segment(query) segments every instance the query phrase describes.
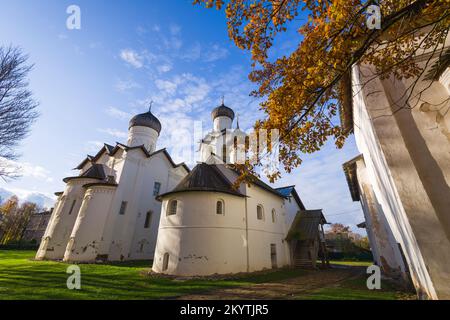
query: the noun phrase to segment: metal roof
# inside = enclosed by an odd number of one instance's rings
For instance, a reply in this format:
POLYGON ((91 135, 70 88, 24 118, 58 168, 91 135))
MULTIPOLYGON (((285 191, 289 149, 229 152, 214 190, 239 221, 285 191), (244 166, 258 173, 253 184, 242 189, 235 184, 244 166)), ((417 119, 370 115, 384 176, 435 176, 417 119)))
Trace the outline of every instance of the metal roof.
POLYGON ((63 181, 67 183, 68 181, 76 179, 90 178, 100 180, 105 180, 106 178, 103 165, 101 164, 97 164, 93 163, 91 167, 84 172, 79 176, 69 177, 63 179, 63 181))
POLYGON ((278 188, 276 188, 276 191, 283 195, 283 196, 287 198, 292 196, 297 203, 300 209, 302 210, 306 210, 306 209, 297 192, 295 188, 295 184, 294 186, 289 186, 278 188))
POLYGON ((118 150, 123 150, 127 151, 132 150, 139 149, 149 158, 157 154, 162 152, 167 158, 173 167, 176 168, 182 166, 189 172, 190 170, 188 166, 184 163, 175 164, 175 163, 167 151, 166 148, 160 149, 152 153, 148 152, 143 145, 131 147, 121 143, 117 142, 115 147, 105 143, 103 147, 99 151, 95 157, 88 155, 75 169, 81 170, 88 162, 95 163, 105 152, 112 157, 118 150))
POLYGON ((204 163, 200 163, 171 191, 161 195, 158 197, 160 198, 177 193, 191 191, 200 191, 219 192, 244 197, 244 195, 234 188, 232 184, 215 165, 211 165, 204 163))
POLYGON ((323 215, 322 210, 307 210, 298 212, 292 224, 286 237, 286 240, 296 239, 299 240, 314 240, 318 237, 319 233, 319 225, 327 223, 325 218, 323 215))
POLYGON ((231 119, 232 120, 234 120, 235 115, 233 110, 223 104, 220 106, 219 106, 212 110, 211 115, 213 120, 218 117, 221 116, 225 116, 231 119))
POLYGON ((149 110, 148 112, 140 114, 137 115, 132 118, 129 123, 129 128, 136 126, 139 126, 151 128, 155 130, 159 134, 161 131, 161 123, 149 110))

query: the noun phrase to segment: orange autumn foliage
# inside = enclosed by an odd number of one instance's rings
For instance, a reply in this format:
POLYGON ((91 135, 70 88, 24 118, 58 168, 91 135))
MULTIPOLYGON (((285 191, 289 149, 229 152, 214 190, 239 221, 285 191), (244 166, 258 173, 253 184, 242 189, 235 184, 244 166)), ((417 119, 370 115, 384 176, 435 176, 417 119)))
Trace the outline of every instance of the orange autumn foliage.
MULTIPOLYGON (((194 4, 225 11, 229 36, 239 48, 250 51, 253 71, 249 75, 250 80, 258 84, 258 89, 251 94, 265 100, 260 106, 267 116, 255 124, 255 128, 280 129, 280 160, 287 172, 301 164, 301 154, 319 151, 329 138, 334 139, 336 146, 341 148, 349 134, 336 119, 342 103, 341 80, 355 63, 366 63, 374 65, 379 76, 394 75, 399 78, 417 77, 422 71, 413 58, 418 49, 438 48, 444 42, 449 30, 450 0, 396 0, 374 1, 352 0, 228 0, 194 0, 194 4), (269 52, 279 34, 285 32, 300 14, 307 15, 307 21, 297 29, 298 44, 293 52, 287 55, 269 59, 269 52), (379 3, 382 16, 381 29, 369 29, 366 24, 368 6, 379 3), (425 27, 429 29, 424 41, 417 41, 417 32, 425 27)), ((253 174, 255 167, 249 164, 240 168, 243 173, 253 174)), ((272 181, 279 176, 279 172, 268 176, 272 181)))

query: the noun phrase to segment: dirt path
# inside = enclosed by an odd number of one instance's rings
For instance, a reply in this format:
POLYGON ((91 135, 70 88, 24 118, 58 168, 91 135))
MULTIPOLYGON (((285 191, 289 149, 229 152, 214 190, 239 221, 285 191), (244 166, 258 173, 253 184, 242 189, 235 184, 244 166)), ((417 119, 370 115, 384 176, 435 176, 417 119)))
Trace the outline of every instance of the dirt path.
POLYGON ((341 282, 352 278, 361 276, 364 272, 364 268, 358 267, 348 267, 344 268, 337 268, 313 271, 305 270, 305 274, 301 276, 280 281, 256 284, 231 288, 214 290, 201 294, 186 295, 177 298, 184 300, 201 300, 208 299, 223 300, 242 299, 246 300, 257 299, 289 299, 307 292, 325 287, 335 286, 341 282))

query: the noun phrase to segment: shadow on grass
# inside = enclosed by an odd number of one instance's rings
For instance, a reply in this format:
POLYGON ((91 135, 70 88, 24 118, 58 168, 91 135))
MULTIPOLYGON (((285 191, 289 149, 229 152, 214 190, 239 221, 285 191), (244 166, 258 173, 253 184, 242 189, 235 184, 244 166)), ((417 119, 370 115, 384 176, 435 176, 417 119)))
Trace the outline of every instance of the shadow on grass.
POLYGON ((382 281, 380 290, 368 290, 366 283, 366 279, 364 275, 349 279, 337 285, 326 287, 304 294, 300 295, 294 298, 301 300, 388 300, 411 299, 415 299, 415 292, 406 291, 398 287, 393 283, 386 280, 382 281))
POLYGON ((118 267, 124 267, 131 268, 129 267, 140 268, 151 268, 153 263, 153 260, 132 260, 128 261, 122 261, 112 262, 98 263, 95 265, 106 265, 118 267))

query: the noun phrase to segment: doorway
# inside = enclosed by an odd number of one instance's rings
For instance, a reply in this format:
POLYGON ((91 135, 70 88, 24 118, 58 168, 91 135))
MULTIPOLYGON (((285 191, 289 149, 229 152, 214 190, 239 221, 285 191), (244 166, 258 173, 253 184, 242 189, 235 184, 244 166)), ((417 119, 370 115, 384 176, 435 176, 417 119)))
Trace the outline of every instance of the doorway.
POLYGON ((272 244, 270 245, 270 249, 271 261, 272 269, 276 269, 277 267, 277 257, 276 248, 276 244, 272 244))

